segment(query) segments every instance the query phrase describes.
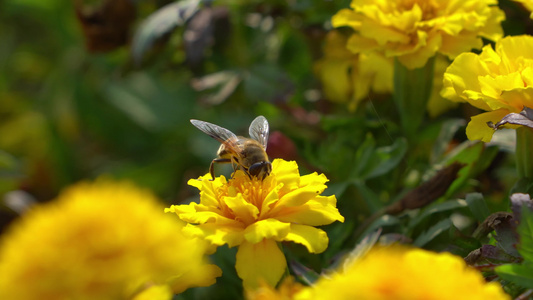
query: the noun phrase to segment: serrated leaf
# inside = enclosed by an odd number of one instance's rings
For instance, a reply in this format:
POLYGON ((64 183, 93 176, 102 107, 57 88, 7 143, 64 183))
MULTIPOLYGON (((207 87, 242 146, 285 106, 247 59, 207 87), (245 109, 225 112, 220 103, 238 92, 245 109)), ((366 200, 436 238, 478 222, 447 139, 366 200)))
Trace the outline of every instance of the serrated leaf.
POLYGON ((451 221, 448 219, 444 219, 439 222, 431 227, 426 231, 416 238, 412 245, 414 245, 418 247, 422 247, 431 241, 443 232, 448 230, 452 225, 451 221))
POLYGON ((533 264, 508 264, 506 265, 499 266, 495 268, 498 275, 502 278, 529 289, 533 289, 533 264))
POLYGON ((482 222, 490 215, 490 211, 482 194, 480 193, 470 193, 466 195, 466 199, 467 204, 473 215, 477 220, 478 222, 482 222))
POLYGON ((198 11, 200 0, 183 0, 181 1, 173 2, 159 9, 148 17, 139 27, 135 33, 132 44, 132 55, 133 59, 136 64, 140 63, 145 53, 154 43, 158 39, 169 33, 177 27, 183 25, 198 11))

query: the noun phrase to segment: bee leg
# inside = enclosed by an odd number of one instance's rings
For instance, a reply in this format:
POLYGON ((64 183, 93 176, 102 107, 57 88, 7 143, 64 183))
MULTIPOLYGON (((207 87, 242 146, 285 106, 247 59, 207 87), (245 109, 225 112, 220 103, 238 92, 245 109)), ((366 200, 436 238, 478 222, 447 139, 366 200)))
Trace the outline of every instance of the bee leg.
POLYGON ((217 158, 213 159, 210 165, 209 171, 211 175, 211 181, 213 181, 215 177, 214 172, 214 163, 230 163, 231 161, 231 159, 220 158, 217 158))

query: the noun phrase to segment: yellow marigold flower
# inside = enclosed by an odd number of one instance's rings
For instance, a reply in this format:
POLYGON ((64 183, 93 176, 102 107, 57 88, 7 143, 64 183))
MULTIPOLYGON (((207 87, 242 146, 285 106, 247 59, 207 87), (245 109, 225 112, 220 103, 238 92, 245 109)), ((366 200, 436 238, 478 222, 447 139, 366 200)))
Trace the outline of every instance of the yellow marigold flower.
MULTIPOLYGON (((57 200, 32 209, 10 228, 3 237, 0 248, 0 288, 0 299, 130 299, 145 288, 154 284, 178 285, 182 292, 185 287, 178 284, 186 277, 189 286, 203 286, 213 284, 216 276, 220 276, 220 270, 215 266, 206 264, 204 256, 206 248, 205 242, 187 237, 181 232, 184 224, 164 214, 162 206, 151 193, 124 182, 114 182, 101 179, 93 183, 80 183, 64 191, 57 200)), ((171 294, 164 288, 149 289, 151 295, 161 295, 160 300, 171 294)))
POLYGON ((392 91, 393 87, 393 62, 379 53, 373 52, 366 54, 354 54, 346 49, 347 38, 340 32, 333 30, 328 33, 326 37, 324 49, 324 57, 315 63, 315 70, 322 84, 326 98, 332 102, 347 103, 350 110, 354 111, 357 107, 360 101, 364 99, 368 94, 370 90, 379 93, 387 93, 392 91))
POLYGON ((336 208, 336 196, 319 196, 326 188, 327 177, 316 173, 300 176, 296 162, 289 162, 279 159, 272 161, 272 173, 263 180, 251 179, 241 171, 236 171, 228 181, 223 175, 211 181, 209 174, 197 179, 192 179, 188 183, 200 190, 200 203, 191 203, 187 205, 174 205, 164 211, 176 213, 180 219, 188 223, 187 229, 192 234, 205 239, 215 246, 226 244, 230 247, 239 246, 236 258, 236 270, 245 288, 257 288, 259 281, 263 280, 273 286, 280 280, 286 268, 286 258, 276 242, 291 241, 302 244, 312 253, 320 253, 328 247, 328 237, 324 231, 314 227, 344 220, 336 208))
POLYGON ((464 53, 457 57, 447 70, 444 76, 444 87, 441 93, 444 97, 454 101, 466 102, 487 112, 472 117, 466 129, 466 134, 470 140, 480 140, 487 142, 491 140, 494 130, 487 125, 488 121, 496 123, 509 113, 518 113, 525 107, 533 108, 533 54, 530 50, 533 46, 533 36, 515 36, 502 39, 495 44, 495 50, 489 45, 485 46, 480 54, 464 53))
POLYGON ((350 9, 344 9, 340 11, 332 18, 333 27, 349 26, 356 30, 349 40, 347 45, 348 49, 355 53, 367 53, 375 51, 383 52, 386 57, 397 57, 399 61, 409 69, 418 68, 424 66, 428 59, 438 52, 453 58, 463 52, 469 51, 473 48, 482 48, 482 37, 492 40, 498 40, 503 34, 500 24, 505 17, 503 12, 497 6, 497 0, 405 0, 391 1, 369 0, 352 0, 350 9))
POLYGON ((311 287, 303 290, 294 297, 298 300, 347 299, 371 300, 408 299, 444 300, 455 299, 482 300, 489 299, 493 300, 510 299, 508 295, 504 293, 500 285, 496 282, 486 283, 483 277, 478 271, 467 266, 462 258, 453 255, 449 253, 436 253, 420 249, 415 249, 398 246, 390 247, 376 247, 361 258, 349 263, 339 272, 321 278, 311 287))

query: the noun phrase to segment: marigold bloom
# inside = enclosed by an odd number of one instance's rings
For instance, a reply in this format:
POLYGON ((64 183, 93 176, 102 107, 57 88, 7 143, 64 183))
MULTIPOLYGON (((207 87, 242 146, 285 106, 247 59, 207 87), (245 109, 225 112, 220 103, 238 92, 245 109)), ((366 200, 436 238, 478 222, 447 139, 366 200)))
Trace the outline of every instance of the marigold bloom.
MULTIPOLYGON (((154 284, 168 284, 176 288, 175 293, 192 286, 203 286, 213 284, 215 276, 220 276, 220 270, 215 266, 206 264, 204 258, 206 247, 205 242, 187 237, 180 231, 185 224, 164 214, 163 208, 152 194, 128 183, 99 180, 94 183, 80 183, 66 190, 53 202, 35 207, 14 224, 3 237, 0 250, 0 290, 0 299, 130 299, 145 288, 154 284), (179 284, 186 275, 187 287, 179 284)), ((158 294, 160 300, 171 294, 163 287, 150 290, 150 295, 158 294)))
POLYGON ((314 227, 344 220, 336 208, 336 196, 319 196, 326 188, 327 177, 316 173, 300 176, 296 162, 289 162, 279 159, 272 161, 273 172, 263 180, 251 179, 241 171, 236 171, 231 179, 227 180, 223 175, 211 181, 209 174, 197 179, 192 179, 188 183, 200 190, 200 203, 191 203, 187 205, 174 205, 164 211, 176 213, 181 220, 189 223, 186 228, 192 234, 208 240, 212 245, 217 246, 226 244, 230 247, 239 246, 236 258, 236 270, 243 283, 245 288, 256 288, 262 280, 273 286, 280 280, 286 268, 286 258, 276 242, 291 241, 302 244, 312 253, 320 253, 328 247, 328 237, 324 231, 314 227))
POLYGON ((340 11, 332 18, 333 27, 348 26, 356 30, 347 43, 348 49, 355 53, 368 53, 374 51, 382 52, 387 57, 397 57, 399 61, 409 69, 418 68, 424 66, 428 59, 438 52, 453 58, 463 52, 469 51, 473 48, 482 48, 482 37, 492 40, 498 40, 503 34, 500 24, 505 17, 503 12, 498 8, 496 0, 406 0, 390 1, 368 0, 352 0, 350 9, 344 9, 340 11))
POLYGON ((326 98, 332 102, 347 103, 349 110, 354 111, 357 107, 359 102, 367 96, 370 90, 379 93, 387 93, 392 91, 393 87, 393 63, 391 59, 386 58, 381 54, 374 52, 366 54, 355 54, 346 49, 347 37, 334 29, 327 34, 324 47, 324 57, 315 63, 315 71, 321 81, 326 98))
POLYGON ((495 50, 489 45, 485 46, 480 54, 464 53, 457 57, 447 70, 444 76, 444 88, 441 93, 444 97, 454 101, 467 102, 476 107, 488 112, 473 116, 466 129, 466 134, 470 140, 480 140, 487 142, 491 140, 494 130, 487 125, 488 121, 496 123, 509 113, 518 113, 525 107, 533 108, 533 52, 533 36, 515 36, 502 39, 495 44, 495 50))
POLYGON ((293 298, 298 300, 317 299, 347 299, 374 300, 403 299, 407 300, 422 299, 441 300, 457 299, 482 300, 486 299, 497 300, 510 298, 496 282, 486 283, 483 277, 478 271, 467 266, 463 259, 448 253, 436 253, 420 249, 415 249, 398 246, 390 247, 376 247, 361 258, 349 263, 339 272, 326 277, 321 277, 312 287, 304 289, 293 298))

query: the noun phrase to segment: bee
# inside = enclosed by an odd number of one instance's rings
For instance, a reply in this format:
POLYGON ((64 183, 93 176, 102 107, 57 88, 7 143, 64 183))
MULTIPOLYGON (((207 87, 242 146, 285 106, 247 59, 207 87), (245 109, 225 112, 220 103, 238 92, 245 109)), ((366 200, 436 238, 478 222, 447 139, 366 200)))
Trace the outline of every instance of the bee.
POLYGON ((272 172, 272 166, 268 158, 266 151, 269 134, 269 125, 267 120, 264 116, 259 116, 250 123, 249 132, 250 138, 238 136, 229 130, 214 124, 194 119, 190 120, 193 125, 208 135, 220 142, 221 144, 217 152, 218 157, 212 160, 209 171, 213 180, 214 178, 214 163, 231 163, 234 170, 240 169, 251 179, 254 177, 262 180, 272 172))

